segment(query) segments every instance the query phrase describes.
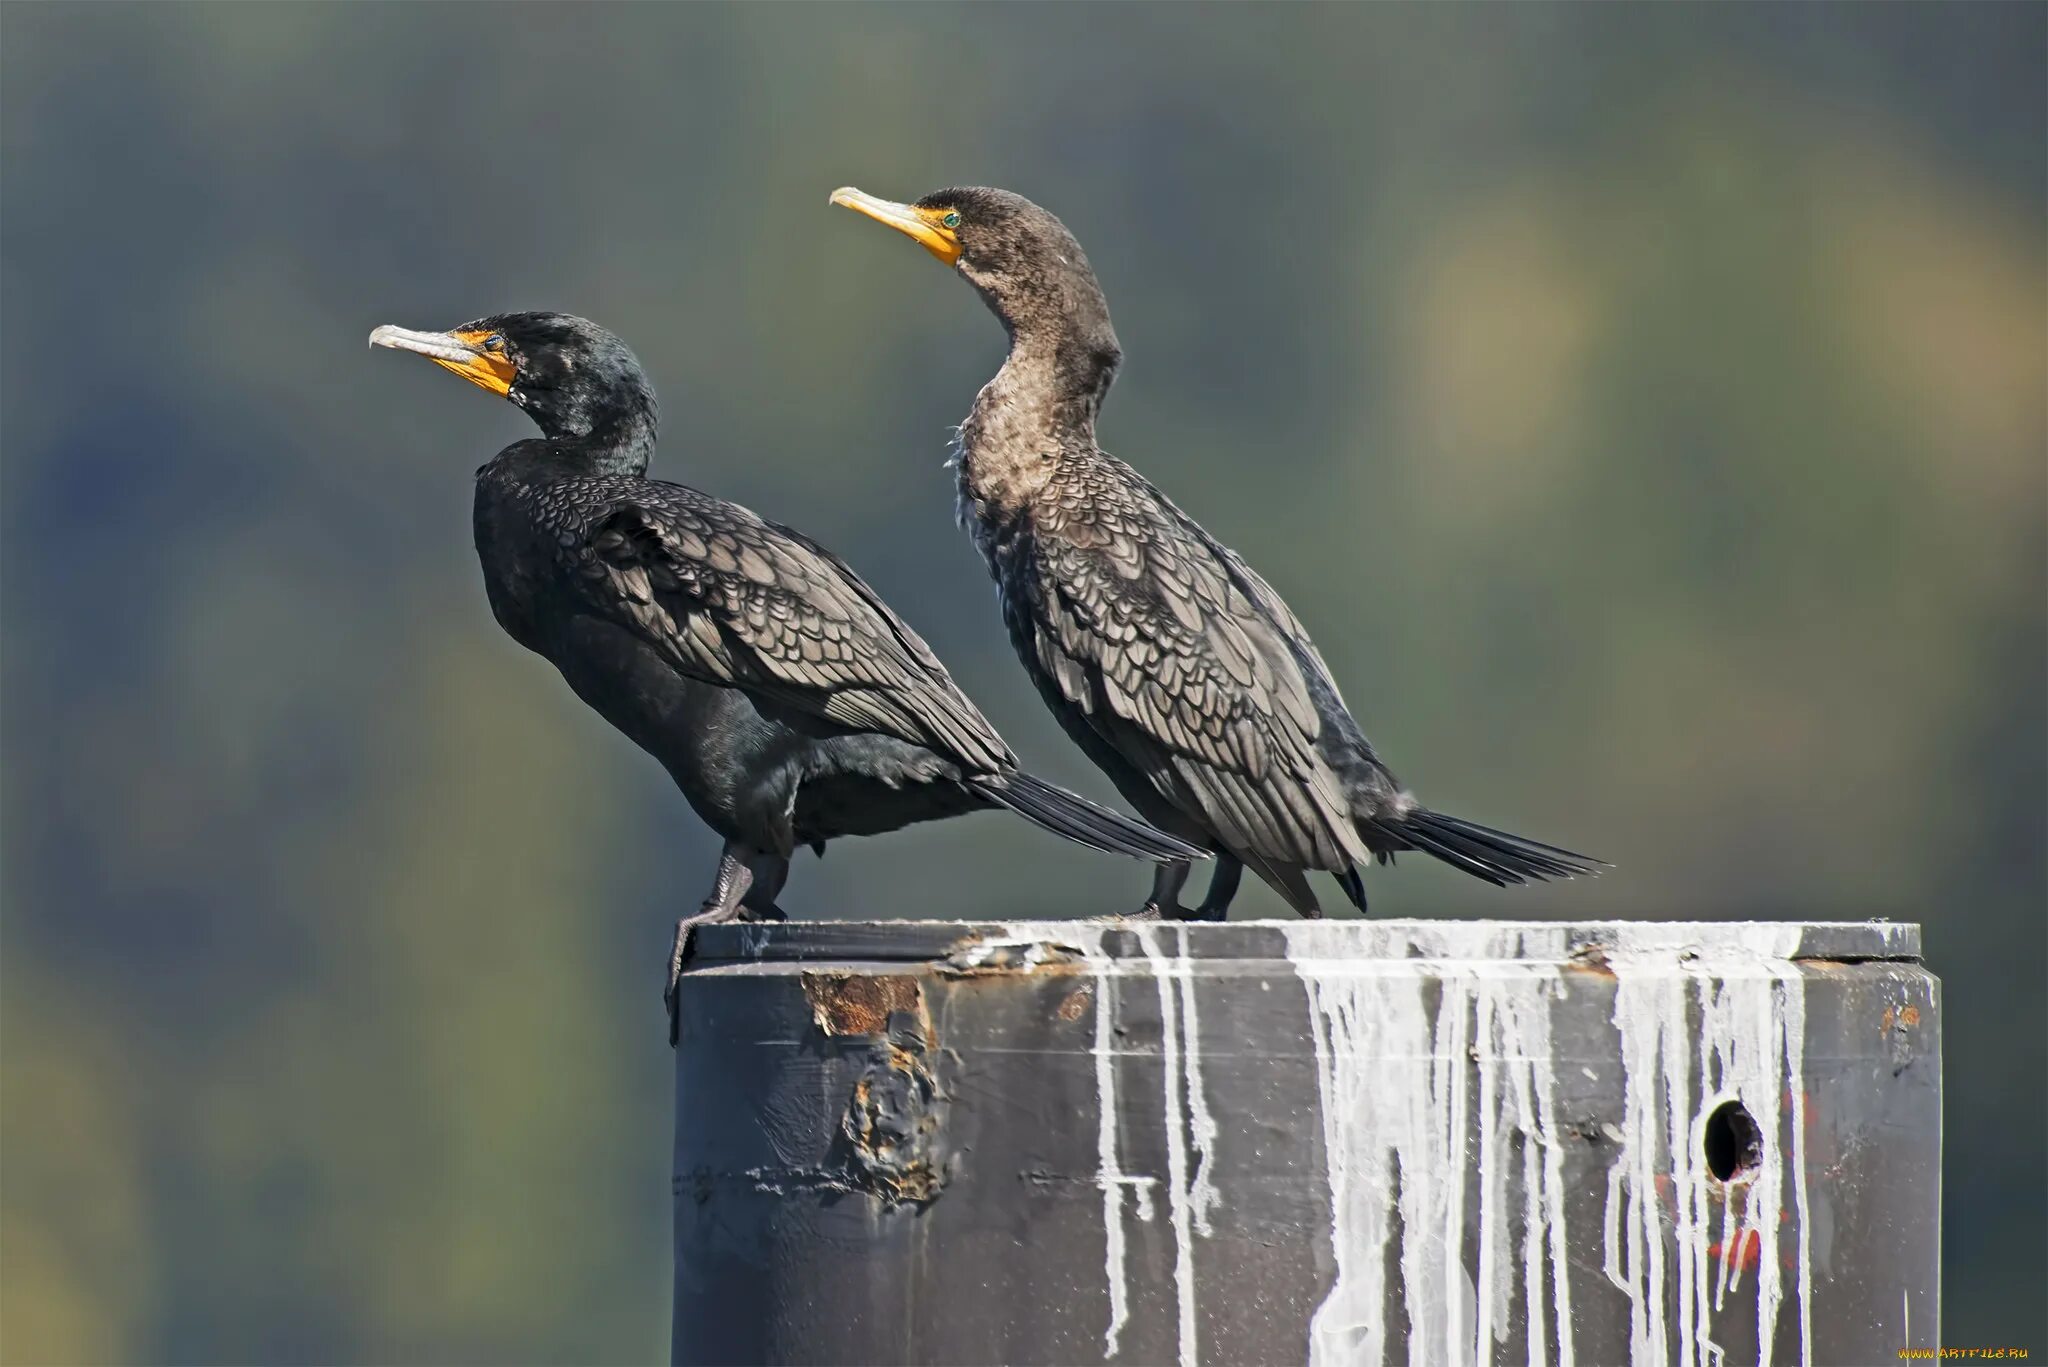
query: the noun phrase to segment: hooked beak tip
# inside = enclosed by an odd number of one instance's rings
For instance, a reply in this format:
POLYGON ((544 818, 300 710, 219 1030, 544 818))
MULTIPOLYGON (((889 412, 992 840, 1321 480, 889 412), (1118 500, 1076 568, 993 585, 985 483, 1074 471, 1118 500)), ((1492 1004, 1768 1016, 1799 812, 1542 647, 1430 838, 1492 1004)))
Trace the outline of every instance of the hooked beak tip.
POLYGON ((470 363, 478 352, 470 339, 450 333, 422 332, 388 324, 377 327, 369 336, 370 346, 398 349, 425 355, 433 359, 461 364, 470 363))

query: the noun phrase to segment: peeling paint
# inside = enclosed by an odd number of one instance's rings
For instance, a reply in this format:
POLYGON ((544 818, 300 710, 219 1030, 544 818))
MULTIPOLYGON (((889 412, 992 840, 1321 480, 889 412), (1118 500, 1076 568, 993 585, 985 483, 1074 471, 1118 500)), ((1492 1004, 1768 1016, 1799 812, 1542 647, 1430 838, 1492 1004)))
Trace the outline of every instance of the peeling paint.
POLYGON ((818 1030, 828 1036, 878 1036, 888 1033, 892 1013, 906 1013, 917 1017, 924 1040, 930 1043, 929 1019, 920 982, 910 976, 815 972, 801 973, 802 986, 818 1030))
POLYGON ((874 1057, 855 1084, 841 1125, 846 1170, 855 1186, 890 1203, 927 1203, 937 1198, 951 1176, 951 1157, 944 1132, 950 1098, 929 1066, 922 1041, 907 1037, 878 1045, 874 1057))
POLYGON ((949 976, 976 976, 986 974, 1032 972, 1055 966, 1069 965, 1086 956, 1080 948, 1031 933, 1041 927, 1006 927, 1000 936, 971 939, 938 962, 939 971, 949 976))
POLYGON ((936 1037, 922 979, 911 975, 805 970, 799 977, 815 1028, 829 1040, 867 1040, 867 1063, 852 1088, 843 1113, 832 1166, 814 1173, 801 1169, 750 1173, 758 1190, 835 1189, 863 1192, 889 1203, 927 1203, 937 1198, 951 1175, 952 1159, 945 1128, 950 1099, 931 1066, 936 1037))

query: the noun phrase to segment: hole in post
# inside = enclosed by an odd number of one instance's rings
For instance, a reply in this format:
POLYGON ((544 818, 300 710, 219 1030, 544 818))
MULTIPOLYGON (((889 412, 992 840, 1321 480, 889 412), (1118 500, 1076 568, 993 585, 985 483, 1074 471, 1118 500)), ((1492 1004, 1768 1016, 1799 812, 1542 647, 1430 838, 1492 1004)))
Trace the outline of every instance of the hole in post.
POLYGON ((1753 1117, 1738 1101, 1728 1101, 1716 1108, 1707 1119, 1703 1141, 1705 1162, 1713 1178, 1724 1183, 1751 1175, 1760 1166, 1763 1156, 1763 1136, 1753 1117))

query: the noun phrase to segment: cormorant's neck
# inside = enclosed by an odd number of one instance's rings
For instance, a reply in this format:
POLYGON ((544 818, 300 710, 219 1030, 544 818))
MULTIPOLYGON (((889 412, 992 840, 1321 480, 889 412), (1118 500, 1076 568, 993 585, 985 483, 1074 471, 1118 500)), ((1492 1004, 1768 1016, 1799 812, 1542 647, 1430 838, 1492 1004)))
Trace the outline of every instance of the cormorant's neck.
POLYGON ((1087 297, 1043 300, 1012 308, 992 292, 984 292, 1010 336, 1009 354, 994 378, 981 391, 961 432, 959 472, 963 495, 1001 510, 1027 502, 1048 481, 1061 451, 1073 446, 1094 449, 1096 420, 1121 359, 1121 351, 1099 292, 1089 279, 1087 297))
POLYGON ((642 386, 622 394, 609 396, 602 403, 572 403, 550 406, 534 405, 528 410, 556 451, 593 474, 643 475, 647 470, 655 447, 658 425, 658 409, 652 393, 642 386))

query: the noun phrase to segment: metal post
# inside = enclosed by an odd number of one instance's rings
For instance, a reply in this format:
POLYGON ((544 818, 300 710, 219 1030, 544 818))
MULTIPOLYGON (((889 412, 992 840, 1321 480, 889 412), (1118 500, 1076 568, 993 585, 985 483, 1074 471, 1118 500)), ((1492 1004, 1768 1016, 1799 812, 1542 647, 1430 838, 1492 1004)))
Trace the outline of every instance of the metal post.
POLYGON ((1938 1342, 1939 983, 1919 965, 1919 927, 1899 924, 1586 924, 1337 921, 1284 923, 800 923, 706 928, 683 986, 677 1069, 675 1363, 1466 1364, 1880 1363, 1938 1342))

